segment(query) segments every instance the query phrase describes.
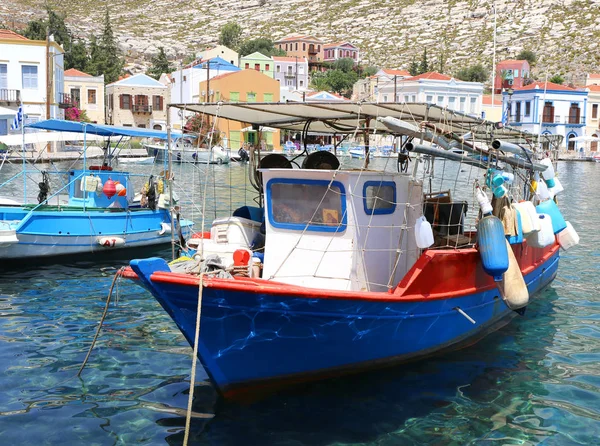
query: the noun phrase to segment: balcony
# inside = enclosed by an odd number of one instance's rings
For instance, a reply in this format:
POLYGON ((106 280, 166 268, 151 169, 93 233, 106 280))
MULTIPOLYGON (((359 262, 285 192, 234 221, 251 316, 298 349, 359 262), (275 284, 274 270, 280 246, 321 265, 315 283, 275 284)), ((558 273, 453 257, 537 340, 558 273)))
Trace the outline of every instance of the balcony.
POLYGON ((292 79, 296 77, 296 74, 294 73, 285 73, 284 76, 284 78, 288 79, 292 79))
POLYGON ((152 106, 145 104, 133 104, 132 107, 132 112, 135 113, 152 113, 152 106))
POLYGON ((16 105, 20 104, 21 100, 20 94, 20 90, 4 89, 0 89, 0 105, 11 105, 15 104, 16 105))
POLYGON ((309 45, 308 50, 308 54, 314 55, 319 53, 316 46, 312 45, 309 45))
POLYGON ((573 115, 567 115, 563 116, 559 115, 553 115, 555 116, 545 114, 543 115, 542 124, 545 125, 561 125, 559 124, 568 125, 584 125, 585 121, 584 117, 573 115))
POLYGON ((75 107, 79 108, 79 98, 70 94, 64 93, 59 93, 59 101, 58 106, 62 109, 66 109, 75 107))

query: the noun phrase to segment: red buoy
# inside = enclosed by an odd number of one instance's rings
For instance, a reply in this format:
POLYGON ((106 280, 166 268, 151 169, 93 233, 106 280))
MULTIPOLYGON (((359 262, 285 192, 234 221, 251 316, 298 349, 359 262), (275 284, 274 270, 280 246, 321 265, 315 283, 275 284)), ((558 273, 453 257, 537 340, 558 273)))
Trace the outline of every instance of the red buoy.
POLYGON ((238 249, 234 251, 233 256, 234 266, 247 266, 250 259, 250 253, 248 250, 242 249, 238 249))
POLYGON ((117 192, 115 182, 109 178, 105 183, 103 188, 103 192, 109 199, 113 197, 117 192))

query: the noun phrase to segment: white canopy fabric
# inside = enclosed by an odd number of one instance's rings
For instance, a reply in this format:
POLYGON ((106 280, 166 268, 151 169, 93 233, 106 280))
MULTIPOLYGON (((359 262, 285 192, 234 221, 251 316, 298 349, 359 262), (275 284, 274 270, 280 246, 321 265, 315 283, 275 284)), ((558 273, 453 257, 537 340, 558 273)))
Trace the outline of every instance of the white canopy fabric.
POLYGON ((569 138, 569 141, 582 142, 596 142, 600 141, 600 138, 587 135, 582 135, 584 136, 572 137, 574 138, 569 138))
MULTIPOLYGON (((84 134, 69 132, 32 132, 32 133, 4 135, 0 136, 0 142, 5 144, 8 146, 21 146, 24 138, 25 144, 31 144, 52 142, 65 141, 84 141, 84 134)), ((87 134, 86 141, 103 141, 106 137, 91 134, 87 134)))
MULTIPOLYGON (((261 132, 269 132, 271 133, 276 131, 277 129, 270 127, 263 126, 259 128, 261 132)), ((248 132, 253 131, 253 130, 252 126, 248 126, 248 127, 243 128, 242 127, 241 132, 248 132)))

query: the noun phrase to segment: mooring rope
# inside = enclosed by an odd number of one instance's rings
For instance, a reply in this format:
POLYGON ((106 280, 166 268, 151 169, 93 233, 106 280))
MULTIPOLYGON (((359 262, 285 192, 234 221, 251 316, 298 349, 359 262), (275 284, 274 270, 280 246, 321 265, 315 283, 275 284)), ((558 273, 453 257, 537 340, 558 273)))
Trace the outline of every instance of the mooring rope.
POLYGON ((122 275, 125 267, 121 267, 115 274, 108 294, 105 306, 104 311, 99 324, 96 331, 94 338, 86 356, 76 376, 80 376, 89 358, 94 347, 107 314, 114 287, 118 280, 122 275))
POLYGON ((198 301, 196 323, 193 352, 192 367, 190 379, 190 388, 186 416, 185 431, 183 443, 183 446, 187 446, 189 438, 189 433, 191 421, 191 417, 195 382, 198 348, 200 326, 202 301, 203 281, 204 273, 199 275, 198 297, 198 301))

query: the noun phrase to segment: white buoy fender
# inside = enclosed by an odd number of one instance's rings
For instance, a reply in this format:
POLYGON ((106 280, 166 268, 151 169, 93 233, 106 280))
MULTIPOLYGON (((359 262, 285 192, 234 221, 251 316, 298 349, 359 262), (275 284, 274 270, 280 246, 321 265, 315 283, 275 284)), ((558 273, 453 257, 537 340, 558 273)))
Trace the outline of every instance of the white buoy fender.
POLYGON ((102 246, 108 248, 121 247, 125 245, 126 243, 125 239, 120 237, 110 236, 106 236, 108 237, 101 237, 97 238, 97 243, 102 246))
POLYGON ((501 282, 498 282, 498 288, 506 304, 512 311, 526 306, 529 301, 529 293, 521 271, 513 251, 507 240, 509 264, 508 270, 503 274, 501 282))
POLYGON ((161 228, 158 232, 158 235, 162 236, 165 235, 170 235, 171 233, 171 224, 169 223, 162 222, 161 224, 161 228))
POLYGON ((16 234, 16 230, 11 229, 7 229, 5 230, 0 230, 0 248, 6 247, 19 242, 19 241, 16 234))

